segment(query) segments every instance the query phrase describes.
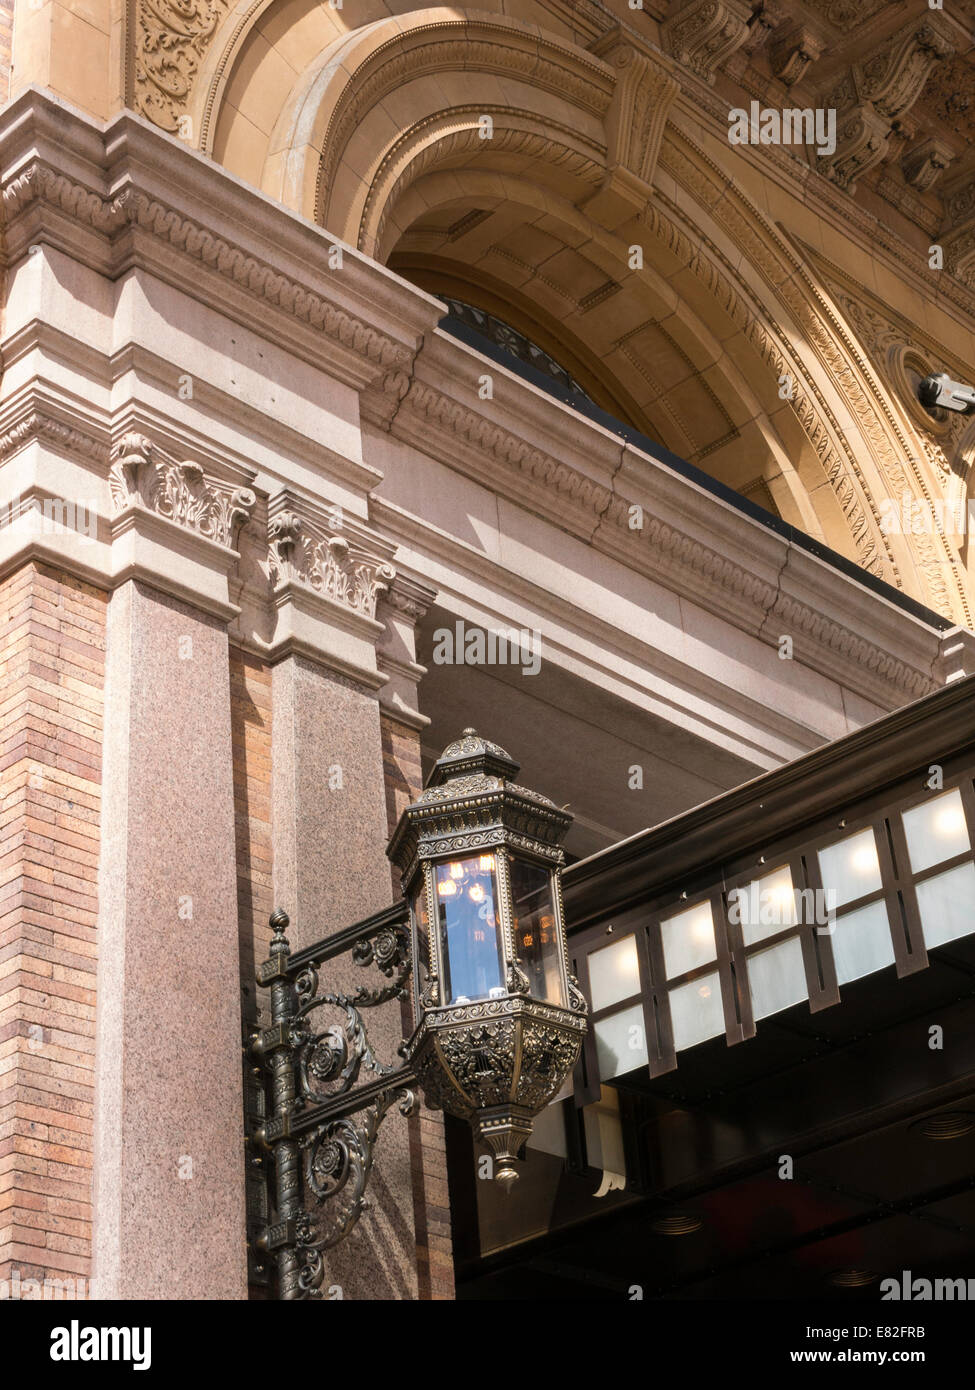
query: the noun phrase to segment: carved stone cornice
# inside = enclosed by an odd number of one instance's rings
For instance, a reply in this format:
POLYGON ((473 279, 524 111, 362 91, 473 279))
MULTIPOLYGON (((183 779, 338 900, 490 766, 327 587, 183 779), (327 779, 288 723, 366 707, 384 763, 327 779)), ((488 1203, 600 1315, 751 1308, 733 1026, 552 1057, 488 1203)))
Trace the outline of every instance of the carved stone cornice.
POLYGON ((749 20, 751 16, 751 5, 743 0, 685 0, 678 11, 661 25, 662 35, 668 50, 678 62, 685 64, 708 83, 713 83, 717 68, 739 48, 744 45, 749 36, 749 20))
MULTIPOLYGON (((462 443, 469 473, 474 449, 482 455, 484 484, 538 510, 548 498, 545 515, 564 530, 571 506, 576 515, 572 530, 585 535, 584 513, 597 522, 589 543, 750 631, 774 634, 784 630, 800 632, 820 649, 820 659, 835 670, 838 679, 883 704, 912 699, 934 688, 929 667, 892 656, 884 641, 871 638, 869 619, 858 631, 838 616, 824 614, 822 603, 806 602, 774 581, 790 550, 797 572, 814 569, 820 563, 793 550, 785 540, 765 534, 760 545, 771 553, 750 563, 742 549, 737 559, 704 539, 717 517, 706 500, 701 503, 712 519, 688 515, 685 526, 663 516, 677 516, 681 505, 676 495, 685 485, 627 446, 614 490, 602 487, 579 469, 527 443, 432 386, 416 383, 407 396, 395 430, 408 439, 423 439, 426 451, 447 462, 455 462, 462 443), (630 526, 632 504, 644 507, 644 527, 638 534, 630 526)), ((932 632, 932 658, 938 642, 932 632)), ((872 601, 865 599, 864 617, 872 601)), ((736 544, 744 542, 739 529, 736 544)))
POLYGON ((106 448, 106 440, 75 426, 70 426, 43 410, 32 409, 0 434, 0 463, 35 441, 40 440, 63 452, 103 466, 106 448))
POLYGON ((800 23, 792 26, 774 40, 770 48, 769 57, 771 68, 776 77, 788 87, 793 86, 805 76, 808 70, 821 56, 825 47, 825 41, 806 25, 800 23))
POLYGON ((894 123, 902 118, 918 99, 934 67, 949 60, 955 52, 954 44, 933 13, 920 22, 914 21, 894 35, 874 54, 862 63, 855 64, 833 89, 826 104, 837 109, 839 131, 836 152, 818 163, 821 171, 840 186, 851 190, 855 180, 883 161, 888 156, 894 123))
MULTIPOLYGON (((185 279, 202 289, 200 270, 253 301, 256 320, 266 319, 268 310, 278 311, 325 339, 336 351, 329 364, 362 390, 374 385, 382 396, 385 381, 395 382, 395 374, 410 371, 414 347, 398 340, 342 303, 341 293, 332 301, 303 280, 283 272, 263 257, 198 217, 191 217, 130 181, 112 196, 101 194, 36 157, 8 181, 3 189, 4 248, 9 264, 40 241, 77 243, 77 228, 96 235, 99 269, 108 270, 124 258, 124 234, 128 228, 149 239, 146 250, 155 245, 170 266, 174 255, 186 261, 185 279)), ((318 250, 317 264, 324 264, 330 242, 318 250)), ((352 270, 349 266, 336 283, 343 290, 352 270)))
POLYGON ((869 102, 878 114, 892 120, 904 114, 918 98, 934 66, 951 58, 955 51, 954 44, 934 12, 919 23, 915 21, 896 34, 876 53, 852 69, 857 99, 869 102))
POLYGON ((854 193, 857 178, 868 172, 885 159, 889 151, 891 123, 865 103, 849 109, 838 118, 837 148, 832 156, 821 157, 818 162, 820 172, 843 189, 854 193))
POLYGON ((931 136, 921 141, 906 152, 901 161, 901 167, 907 181, 920 192, 927 192, 935 185, 954 160, 955 154, 951 146, 936 137, 931 136))
POLYGON ((777 0, 762 0, 755 9, 749 24, 748 34, 741 51, 749 55, 754 54, 767 43, 775 31, 784 21, 786 14, 777 0))
POLYGON ((199 464, 192 461, 179 462, 162 453, 146 435, 129 431, 113 446, 109 483, 116 514, 137 505, 224 547, 236 549, 239 532, 249 519, 257 497, 250 489, 235 487, 207 478, 199 464))

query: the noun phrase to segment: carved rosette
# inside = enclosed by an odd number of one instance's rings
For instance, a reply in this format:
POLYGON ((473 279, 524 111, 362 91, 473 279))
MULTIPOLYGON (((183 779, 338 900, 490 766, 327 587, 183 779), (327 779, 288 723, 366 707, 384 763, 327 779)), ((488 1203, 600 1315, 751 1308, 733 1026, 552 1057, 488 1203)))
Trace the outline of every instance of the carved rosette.
POLYGON ((145 436, 137 432, 128 432, 113 447, 109 481, 115 511, 120 512, 134 503, 220 545, 234 549, 241 529, 249 519, 256 502, 256 496, 250 489, 233 487, 208 479, 200 465, 191 461, 179 462, 165 455, 145 436))
POLYGON ((279 512, 268 520, 268 565, 272 584, 298 581, 326 597, 374 620, 380 596, 387 595, 397 572, 391 565, 370 554, 364 544, 356 537, 344 534, 339 528, 328 530, 318 523, 289 510, 279 512))
POLYGON ((414 1067, 428 1105, 473 1123, 477 1136, 490 1146, 496 1161, 495 1179, 507 1188, 517 1177, 512 1163, 532 1131, 532 1121, 556 1095, 577 1060, 587 1026, 584 1001, 580 994, 573 1012, 522 996, 429 1010, 407 1047, 405 1057, 414 1067))

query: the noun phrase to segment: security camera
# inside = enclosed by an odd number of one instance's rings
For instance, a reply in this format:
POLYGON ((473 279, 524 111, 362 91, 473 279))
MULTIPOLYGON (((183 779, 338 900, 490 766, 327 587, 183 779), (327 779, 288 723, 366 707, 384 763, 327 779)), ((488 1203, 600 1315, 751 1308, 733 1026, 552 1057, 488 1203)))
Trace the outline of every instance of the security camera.
POLYGON ((928 409, 943 407, 962 414, 975 414, 975 387, 953 381, 946 373, 926 376, 919 384, 917 391, 918 399, 928 409))

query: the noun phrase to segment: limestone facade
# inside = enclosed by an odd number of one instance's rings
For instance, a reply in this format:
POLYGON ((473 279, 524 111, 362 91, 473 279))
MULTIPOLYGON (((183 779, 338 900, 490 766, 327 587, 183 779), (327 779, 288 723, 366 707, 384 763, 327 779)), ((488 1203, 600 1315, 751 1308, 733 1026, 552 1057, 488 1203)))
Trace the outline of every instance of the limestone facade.
MULTIPOLYGON (((384 842, 436 743, 476 723, 522 758, 528 778, 577 814, 572 851, 581 855, 814 748, 975 669, 972 555, 935 503, 968 504, 974 427, 925 414, 913 389, 928 370, 970 380, 975 364, 975 283, 969 269, 968 138, 947 82, 972 85, 970 47, 959 21, 920 7, 845 6, 841 0, 610 5, 536 0, 466 11, 290 0, 73 6, 16 2, 10 99, 0 118, 4 283, 0 412, 0 571, 5 679, 0 956, 0 1269, 94 1279, 105 1297, 246 1297, 241 1029, 261 1008, 252 984, 274 904, 289 910, 292 946, 305 946, 392 900, 384 842), (599 406, 732 490, 705 486, 440 328, 443 295, 499 316, 563 365, 599 406), (822 164, 809 148, 728 145, 729 106, 823 107, 839 111, 837 150, 822 164), (540 633, 541 674, 434 665, 431 635, 454 622, 540 633), (887 592, 792 539, 791 525, 891 587, 887 592), (738 492, 788 523, 777 528, 735 505, 738 492), (933 517, 929 526, 886 527, 890 514, 933 517)), ((450 1197, 438 1116, 384 1123, 371 1210, 328 1264, 345 1297, 451 1298, 450 1197)), ((409 1023, 393 1003, 371 1039, 388 1059, 409 1023)))

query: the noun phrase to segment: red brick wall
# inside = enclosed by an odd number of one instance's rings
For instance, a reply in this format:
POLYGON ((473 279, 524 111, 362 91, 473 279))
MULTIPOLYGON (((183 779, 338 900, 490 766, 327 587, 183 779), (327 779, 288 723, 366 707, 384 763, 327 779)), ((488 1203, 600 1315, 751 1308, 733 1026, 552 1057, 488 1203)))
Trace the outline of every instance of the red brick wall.
POLYGON ((19 1270, 21 1279, 88 1279, 90 1266, 96 932, 106 594, 43 566, 24 567, 0 585, 0 1280, 19 1270))
MULTIPOLYGON (((452 1300, 455 1296, 445 1149, 442 1114, 422 1108, 408 1121, 413 1175, 413 1192, 417 1253, 419 1294, 423 1300, 452 1300)), ((388 821, 391 834, 403 809, 422 789, 422 777, 419 734, 414 730, 383 713, 381 720, 388 821)), ((408 1003, 403 1004, 404 1037, 412 1032, 412 1013, 408 1003)), ((399 876, 394 872, 394 895, 400 896, 399 876)))

